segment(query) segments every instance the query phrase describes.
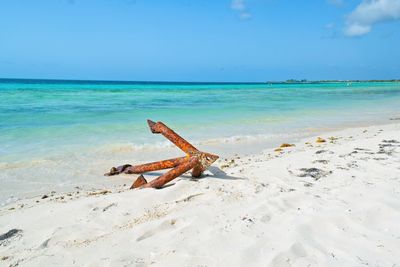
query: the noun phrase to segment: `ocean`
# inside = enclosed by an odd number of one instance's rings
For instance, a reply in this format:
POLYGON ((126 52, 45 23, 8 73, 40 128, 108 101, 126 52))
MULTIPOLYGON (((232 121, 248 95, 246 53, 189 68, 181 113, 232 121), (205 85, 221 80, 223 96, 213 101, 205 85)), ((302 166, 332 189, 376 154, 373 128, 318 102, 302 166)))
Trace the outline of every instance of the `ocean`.
POLYGON ((258 153, 265 149, 278 146, 280 142, 293 142, 307 136, 341 128, 393 122, 394 118, 400 117, 400 82, 348 82, 303 84, 265 83, 180 83, 76 81, 48 80, 23 80, 1 79, 0 87, 0 205, 24 197, 36 195, 51 191, 71 190, 76 187, 108 186, 116 181, 130 183, 132 179, 126 177, 110 178, 102 176, 112 166, 178 156, 183 154, 161 136, 151 134, 145 120, 162 121, 202 150, 217 154, 223 158, 238 154, 258 153))

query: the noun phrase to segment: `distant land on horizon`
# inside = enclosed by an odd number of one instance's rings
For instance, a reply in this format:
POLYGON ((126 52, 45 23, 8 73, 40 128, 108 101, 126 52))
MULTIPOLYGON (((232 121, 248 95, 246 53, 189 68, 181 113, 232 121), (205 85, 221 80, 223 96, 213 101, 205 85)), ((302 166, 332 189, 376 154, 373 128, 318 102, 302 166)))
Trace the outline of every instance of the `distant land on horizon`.
POLYGON ((191 84, 306 84, 329 83, 343 83, 345 82, 350 83, 373 82, 400 82, 400 79, 381 79, 361 80, 357 79, 353 80, 318 80, 296 79, 290 79, 283 81, 276 81, 254 82, 214 82, 182 81, 145 81, 123 80, 92 80, 70 79, 59 79, 21 78, 0 78, 0 82, 27 81, 25 82, 36 83, 48 82, 55 83, 93 83, 126 84, 191 84))

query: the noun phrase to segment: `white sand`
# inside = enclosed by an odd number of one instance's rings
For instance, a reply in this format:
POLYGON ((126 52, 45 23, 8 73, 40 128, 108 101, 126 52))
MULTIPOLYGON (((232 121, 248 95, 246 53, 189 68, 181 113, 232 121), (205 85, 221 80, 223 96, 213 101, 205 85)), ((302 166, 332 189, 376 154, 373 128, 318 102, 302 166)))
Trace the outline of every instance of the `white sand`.
POLYGON ((285 148, 283 153, 267 151, 259 155, 218 161, 211 170, 214 174, 199 180, 191 180, 186 176, 174 180, 174 185, 163 189, 126 190, 136 176, 127 176, 127 186, 123 188, 111 188, 112 193, 92 195, 87 192, 49 195, 46 199, 36 198, 23 200, 0 208, 0 236, 12 229, 23 230, 0 239, 0 266, 223 266, 320 266, 395 266, 400 264, 400 124, 388 125, 354 129, 323 135, 327 142, 322 144, 315 143, 316 138, 309 138, 291 148, 285 148), (301 168, 319 168, 308 173, 311 177, 301 168), (340 138, 331 142, 327 138, 331 136, 340 138))

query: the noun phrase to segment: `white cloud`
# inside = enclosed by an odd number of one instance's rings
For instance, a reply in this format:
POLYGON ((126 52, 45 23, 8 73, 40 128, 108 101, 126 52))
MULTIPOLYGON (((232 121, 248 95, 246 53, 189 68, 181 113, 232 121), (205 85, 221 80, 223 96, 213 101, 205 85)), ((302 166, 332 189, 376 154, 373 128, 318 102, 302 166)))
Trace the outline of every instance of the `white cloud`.
POLYGON ((244 0, 232 0, 231 4, 231 8, 234 10, 242 11, 246 9, 246 6, 244 0))
POLYGON ((363 0, 355 9, 355 10, 350 13, 347 18, 347 24, 345 30, 345 34, 351 37, 364 35, 370 32, 374 24, 386 21, 396 20, 400 19, 400 0, 363 0))
POLYGON ((346 29, 345 30, 345 34, 348 36, 361 36, 366 34, 370 32, 371 30, 371 26, 369 25, 364 25, 355 23, 351 23, 353 24, 348 25, 346 29))
POLYGON ((241 20, 245 20, 251 18, 251 14, 248 12, 247 7, 245 1, 246 0, 232 0, 231 3, 231 8, 239 13, 239 17, 241 20))

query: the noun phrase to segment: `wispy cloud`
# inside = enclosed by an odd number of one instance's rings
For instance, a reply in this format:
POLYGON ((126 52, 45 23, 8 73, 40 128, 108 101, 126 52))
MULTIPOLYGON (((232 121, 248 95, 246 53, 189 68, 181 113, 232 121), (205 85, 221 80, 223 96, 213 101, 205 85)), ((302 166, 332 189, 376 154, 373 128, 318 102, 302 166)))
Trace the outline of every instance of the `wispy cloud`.
POLYGON ((336 25, 332 22, 325 25, 325 29, 324 33, 321 37, 321 39, 336 39, 340 36, 339 35, 336 29, 336 25))
POLYGON ((251 16, 250 11, 249 13, 246 5, 245 0, 232 0, 231 3, 231 9, 232 9, 237 12, 238 12, 238 15, 241 20, 245 20, 251 18, 251 16))
POLYGON ((328 3, 337 7, 342 7, 344 5, 344 1, 342 0, 327 0, 328 3))
POLYGON ((231 8, 238 11, 243 11, 247 8, 246 7, 244 0, 232 0, 231 4, 231 8))
POLYGON ((365 35, 371 31, 373 26, 378 23, 386 21, 391 21, 400 19, 400 0, 363 0, 347 17, 346 27, 344 33, 348 36, 353 37, 365 35))
POLYGON ((331 23, 326 24, 325 27, 327 29, 333 29, 335 26, 335 24, 331 22, 331 23))

